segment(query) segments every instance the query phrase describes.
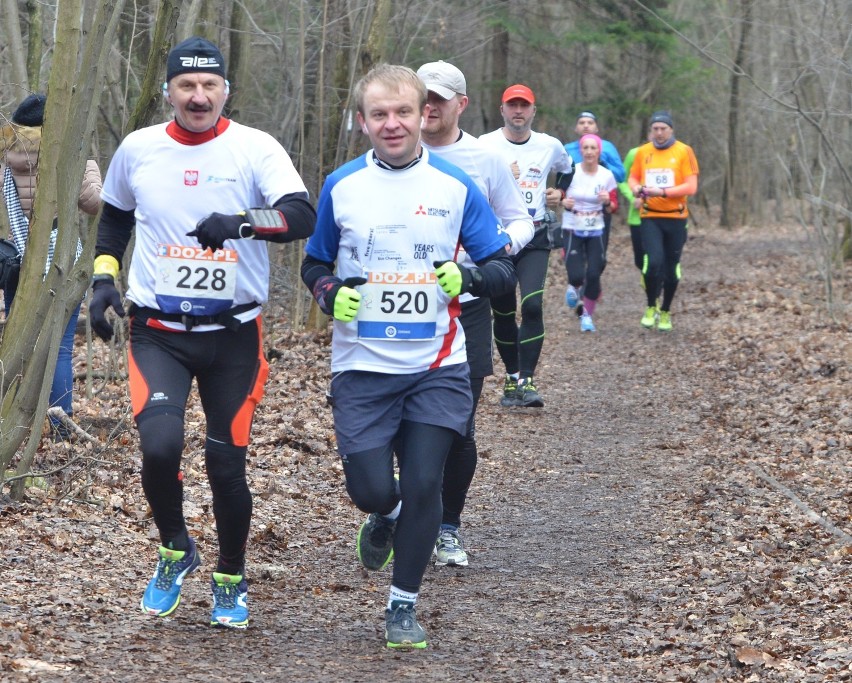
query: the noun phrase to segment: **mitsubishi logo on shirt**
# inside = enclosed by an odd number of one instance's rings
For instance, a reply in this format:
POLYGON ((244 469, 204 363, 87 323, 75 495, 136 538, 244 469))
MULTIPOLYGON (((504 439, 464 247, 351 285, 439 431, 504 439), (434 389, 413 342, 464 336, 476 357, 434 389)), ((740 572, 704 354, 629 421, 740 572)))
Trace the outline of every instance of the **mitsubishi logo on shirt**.
POLYGON ((424 209, 424 205, 420 204, 415 212, 415 215, 433 216, 444 217, 448 216, 450 212, 448 209, 431 207, 424 209))
POLYGON ((187 186, 194 186, 198 185, 199 179, 199 170, 184 170, 184 184, 187 186))

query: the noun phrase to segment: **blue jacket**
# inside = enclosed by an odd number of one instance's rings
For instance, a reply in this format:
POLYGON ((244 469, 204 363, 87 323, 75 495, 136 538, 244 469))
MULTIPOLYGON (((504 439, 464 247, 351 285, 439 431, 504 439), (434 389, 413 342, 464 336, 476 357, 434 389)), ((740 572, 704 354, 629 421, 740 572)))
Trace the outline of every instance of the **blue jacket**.
MULTIPOLYGON (((626 176, 626 172, 617 149, 610 141, 602 139, 602 149, 600 159, 600 164, 611 171, 615 178, 617 183, 625 182, 626 176)), ((579 139, 564 145, 565 149, 570 155, 576 164, 580 164, 583 160, 579 145, 579 139)))

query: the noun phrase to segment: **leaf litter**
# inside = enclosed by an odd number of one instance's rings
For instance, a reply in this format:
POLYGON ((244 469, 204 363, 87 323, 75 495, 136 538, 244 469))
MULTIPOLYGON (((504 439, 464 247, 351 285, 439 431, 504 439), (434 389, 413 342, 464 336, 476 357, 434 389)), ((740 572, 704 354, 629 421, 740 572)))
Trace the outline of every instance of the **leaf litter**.
MULTIPOLYGON (((536 380, 547 404, 539 411, 501 408, 501 376, 487 379, 477 418, 480 459, 461 529, 472 560, 466 569, 428 568, 418 610, 431 644, 425 652, 397 653, 383 648, 381 616, 391 573, 363 571, 355 559, 353 538, 364 515, 348 502, 324 390, 328 379, 329 333, 293 332, 274 295, 264 317, 271 372, 247 459, 255 510, 248 550, 252 625, 242 633, 209 630, 209 573, 215 560, 216 533, 203 459, 204 416, 194 394, 187 412, 185 516, 206 563, 185 582, 183 603, 172 619, 150 619, 140 613, 137 602, 153 568, 157 535, 139 482, 140 457, 135 429, 111 432, 127 416, 126 386, 111 382, 90 401, 76 395, 77 422, 99 440, 94 446, 42 441, 36 461, 39 472, 61 469, 27 490, 24 502, 0 501, 0 673, 8 681, 87 680, 146 681, 165 670, 188 681, 369 681, 384 679, 515 681, 852 681, 852 448, 851 343, 848 309, 841 323, 827 317, 806 242, 793 227, 766 230, 704 231, 692 226, 673 314, 675 331, 667 335, 639 328, 645 303, 625 230, 615 227, 594 334, 581 336, 576 318, 562 303, 566 276, 555 252, 551 258, 545 311, 547 334, 536 380), (85 447, 93 459, 60 469, 85 447)), ((84 348, 74 356, 78 372, 85 372, 84 348)))

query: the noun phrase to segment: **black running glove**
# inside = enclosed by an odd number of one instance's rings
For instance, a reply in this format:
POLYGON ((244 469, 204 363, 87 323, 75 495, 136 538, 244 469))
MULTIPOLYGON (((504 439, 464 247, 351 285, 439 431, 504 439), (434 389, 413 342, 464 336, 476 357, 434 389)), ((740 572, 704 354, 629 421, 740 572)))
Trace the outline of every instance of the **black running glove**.
POLYGON ((222 249, 226 240, 246 238, 255 238, 267 240, 273 240, 288 232, 288 225, 282 213, 276 209, 260 209, 256 208, 244 211, 234 215, 227 215, 214 212, 197 223, 195 230, 191 231, 186 235, 196 237, 203 248, 213 250, 222 249))
POLYGON ((92 329, 102 340, 108 341, 112 338, 114 331, 113 326, 107 321, 106 310, 111 307, 119 317, 124 317, 125 313, 119 293, 115 286, 113 277, 106 275, 97 275, 92 287, 92 297, 87 309, 92 329))
POLYGON ((226 240, 241 239, 241 227, 248 224, 244 215, 227 215, 214 212, 198 222, 195 229, 186 235, 196 237, 202 248, 214 250, 222 249, 226 240))

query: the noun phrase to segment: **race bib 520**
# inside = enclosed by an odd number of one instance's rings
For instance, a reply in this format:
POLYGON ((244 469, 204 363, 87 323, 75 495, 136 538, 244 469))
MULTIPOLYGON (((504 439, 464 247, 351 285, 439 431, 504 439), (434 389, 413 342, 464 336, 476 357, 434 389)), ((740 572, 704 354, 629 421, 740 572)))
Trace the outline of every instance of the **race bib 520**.
POLYGON ((361 306, 357 316, 359 338, 412 341, 435 338, 438 307, 438 288, 436 276, 431 272, 370 272, 365 274, 367 283, 359 287, 362 297, 361 306))

